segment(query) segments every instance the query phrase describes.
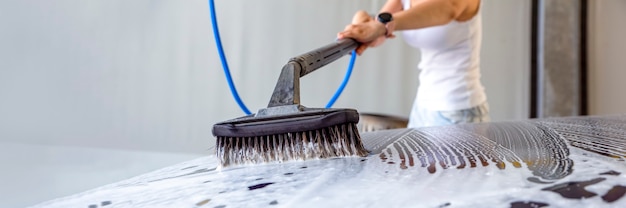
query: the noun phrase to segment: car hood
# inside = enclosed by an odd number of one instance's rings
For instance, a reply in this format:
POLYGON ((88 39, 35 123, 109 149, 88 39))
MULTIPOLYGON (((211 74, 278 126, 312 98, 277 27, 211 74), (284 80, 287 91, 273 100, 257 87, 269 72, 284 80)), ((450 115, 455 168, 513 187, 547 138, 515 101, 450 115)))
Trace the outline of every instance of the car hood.
POLYGON ((367 157, 350 157, 237 166, 221 168, 216 157, 211 155, 165 168, 116 183, 73 195, 41 203, 34 207, 114 207, 305 207, 540 207, 544 206, 568 207, 626 206, 626 201, 623 196, 626 192, 626 162, 626 115, 609 116, 587 116, 457 125, 411 129, 396 129, 362 133, 363 143, 370 153, 367 157))

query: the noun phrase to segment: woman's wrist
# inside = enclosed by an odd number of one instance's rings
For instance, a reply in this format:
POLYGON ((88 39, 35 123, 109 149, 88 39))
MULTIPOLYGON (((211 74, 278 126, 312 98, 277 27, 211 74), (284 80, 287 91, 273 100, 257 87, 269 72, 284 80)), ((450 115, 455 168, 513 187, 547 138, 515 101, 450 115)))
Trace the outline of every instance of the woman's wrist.
POLYGON ((385 37, 387 36, 388 30, 386 26, 386 25, 383 24, 379 22, 375 23, 377 24, 376 29, 376 35, 374 36, 379 37, 385 37))
POLYGON ((383 35, 388 38, 393 37, 393 33, 395 26, 395 22, 393 16, 393 14, 388 12, 382 12, 378 14, 375 19, 383 25, 385 29, 383 35))
POLYGON ((388 38, 394 37, 393 33, 395 29, 395 24, 396 22, 394 21, 392 21, 388 23, 385 26, 386 29, 385 36, 388 38))

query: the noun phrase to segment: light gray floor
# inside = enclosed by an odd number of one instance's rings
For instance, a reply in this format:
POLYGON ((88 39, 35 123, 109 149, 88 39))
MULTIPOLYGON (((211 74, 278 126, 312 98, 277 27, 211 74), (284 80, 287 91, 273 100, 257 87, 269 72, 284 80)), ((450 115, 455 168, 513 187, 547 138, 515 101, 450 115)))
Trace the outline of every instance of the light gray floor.
POLYGON ((33 205, 45 201, 77 193, 118 181, 185 161, 204 156, 200 154, 188 154, 110 149, 83 147, 60 146, 12 143, 0 142, 0 163, 2 167, 0 174, 0 197, 0 207, 23 207, 33 205))

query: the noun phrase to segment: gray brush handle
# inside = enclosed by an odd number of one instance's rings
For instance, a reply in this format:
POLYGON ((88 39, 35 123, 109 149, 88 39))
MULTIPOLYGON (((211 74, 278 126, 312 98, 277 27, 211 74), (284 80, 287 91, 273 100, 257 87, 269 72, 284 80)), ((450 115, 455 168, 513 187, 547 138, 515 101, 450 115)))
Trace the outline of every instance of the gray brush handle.
POLYGON ((314 50, 298 56, 291 58, 289 62, 294 62, 299 63, 302 69, 300 73, 300 77, 302 77, 338 59, 347 54, 358 47, 358 42, 353 39, 342 39, 314 50))
POLYGON ((283 114, 297 112, 301 111, 303 107, 300 104, 300 92, 299 79, 305 75, 314 71, 338 59, 352 51, 359 45, 354 39, 342 39, 309 52, 292 58, 290 60, 287 64, 283 66, 281 73, 267 108, 260 110, 257 116, 283 114))

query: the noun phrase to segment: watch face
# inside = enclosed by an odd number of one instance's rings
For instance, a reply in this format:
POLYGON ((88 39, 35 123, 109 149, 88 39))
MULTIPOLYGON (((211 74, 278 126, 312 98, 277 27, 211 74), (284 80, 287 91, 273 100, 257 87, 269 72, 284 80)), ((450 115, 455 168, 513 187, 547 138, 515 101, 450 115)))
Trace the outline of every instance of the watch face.
POLYGON ((385 24, 391 21, 392 21, 392 15, 390 13, 386 13, 386 12, 384 13, 380 13, 378 16, 378 21, 379 21, 385 24))

